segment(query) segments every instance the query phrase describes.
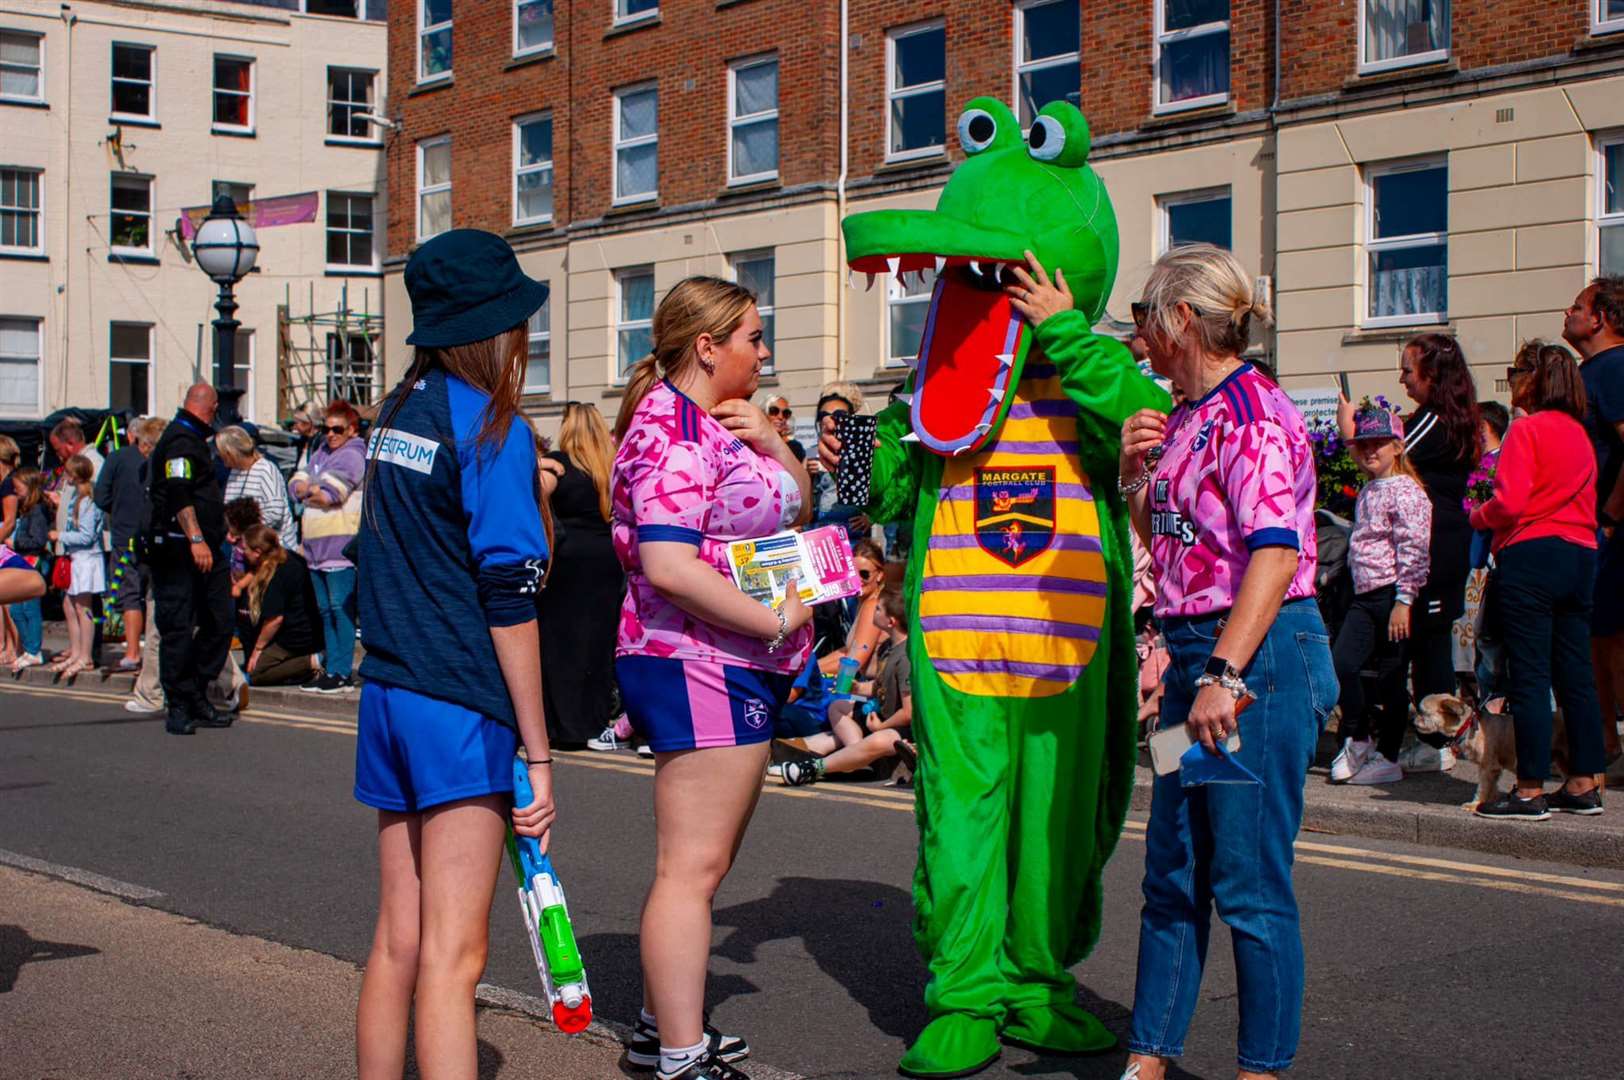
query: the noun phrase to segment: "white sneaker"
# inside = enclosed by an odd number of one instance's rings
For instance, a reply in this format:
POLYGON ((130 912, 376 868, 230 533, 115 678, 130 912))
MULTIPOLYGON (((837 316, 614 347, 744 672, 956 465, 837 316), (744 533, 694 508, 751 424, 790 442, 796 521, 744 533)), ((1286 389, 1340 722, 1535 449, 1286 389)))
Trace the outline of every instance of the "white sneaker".
POLYGON ((605 727, 598 737, 587 740, 586 748, 593 751, 612 752, 625 748, 627 744, 615 736, 614 727, 610 725, 605 727))
POLYGON ((44 660, 39 654, 31 653, 22 653, 10 665, 12 673, 19 673, 30 667, 42 665, 44 660))
POLYGON ((125 711, 138 714, 152 714, 164 712, 164 705, 149 705, 137 699, 133 698, 126 701, 123 706, 125 711))
POLYGON ((1333 783, 1345 783, 1350 781, 1364 766, 1374 752, 1372 739, 1356 740, 1345 737, 1341 748, 1331 764, 1329 779, 1333 783))
POLYGON ((1387 758, 1379 753, 1371 753, 1364 765, 1347 782, 1354 785, 1374 785, 1398 782, 1404 778, 1404 771, 1398 763, 1387 758))
POLYGON ((781 778, 783 766, 783 764, 774 762, 767 767, 767 776, 776 779, 781 778))
POLYGON ((652 758, 656 755, 651 746, 647 743, 638 743, 636 750, 637 756, 648 758, 652 758))
POLYGON ((1438 748, 1421 741, 1417 741, 1399 754, 1398 763, 1406 773, 1417 772, 1449 772, 1457 761, 1454 752, 1448 747, 1438 748))

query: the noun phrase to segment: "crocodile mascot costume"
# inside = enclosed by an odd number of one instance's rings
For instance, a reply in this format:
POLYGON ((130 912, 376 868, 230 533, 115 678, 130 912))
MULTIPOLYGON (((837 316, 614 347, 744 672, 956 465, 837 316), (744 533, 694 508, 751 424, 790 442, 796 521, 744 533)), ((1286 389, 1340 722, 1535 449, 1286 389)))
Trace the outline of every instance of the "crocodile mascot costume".
POLYGON ((889 210, 856 214, 843 221, 850 270, 871 273, 937 272, 919 357, 906 392, 879 417, 867 513, 877 522, 913 519, 913 544, 904 585, 909 609, 920 848, 914 886, 916 942, 928 966, 927 1025, 901 1061, 900 1072, 917 1077, 969 1076, 997 1059, 1000 1041, 1048 1052, 1087 1053, 1113 1048, 1116 1038, 1079 1005, 1070 967, 1089 954, 1100 932, 1103 867, 1119 838, 1133 785, 1137 707, 1126 508, 1116 489, 1121 423, 1139 408, 1170 409, 1168 397, 1143 375, 1123 344, 1092 332, 1111 291, 1118 260, 1117 222, 1103 183, 1086 164, 1092 138, 1083 114, 1066 102, 1043 107, 1026 138, 1009 108, 993 98, 971 100, 957 127, 967 159, 951 176, 934 211, 889 210), (1077 305, 1031 328, 1003 292, 1008 264, 1020 265, 1030 250, 1051 276, 1060 269, 1077 305))

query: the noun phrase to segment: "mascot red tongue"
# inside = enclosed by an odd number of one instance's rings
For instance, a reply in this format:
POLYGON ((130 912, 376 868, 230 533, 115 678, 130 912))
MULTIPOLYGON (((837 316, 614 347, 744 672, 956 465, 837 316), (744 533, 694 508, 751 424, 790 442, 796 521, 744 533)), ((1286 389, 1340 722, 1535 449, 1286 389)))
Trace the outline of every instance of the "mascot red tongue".
POLYGON ((987 439, 1007 392, 1013 363, 1026 327, 1003 292, 974 288, 951 272, 938 280, 923 333, 912 418, 919 441, 937 453, 956 454, 970 451, 987 439))

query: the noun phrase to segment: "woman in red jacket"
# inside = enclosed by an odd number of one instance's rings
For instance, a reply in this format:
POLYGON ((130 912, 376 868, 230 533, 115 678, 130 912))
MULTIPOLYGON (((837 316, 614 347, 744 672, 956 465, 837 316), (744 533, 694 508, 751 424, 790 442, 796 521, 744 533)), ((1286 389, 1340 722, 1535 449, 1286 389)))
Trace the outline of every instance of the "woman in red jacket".
POLYGON ((1478 816, 1527 821, 1547 820, 1552 810, 1594 816, 1604 809, 1595 778, 1605 767, 1600 709, 1589 654, 1589 633, 1596 559, 1596 460, 1583 425, 1587 399, 1577 364, 1564 348, 1548 344, 1507 371, 1515 405, 1530 414, 1510 426, 1497 465, 1494 497, 1470 515, 1473 528, 1493 530, 1495 616, 1507 651, 1510 687, 1509 702, 1515 725, 1518 776, 1514 791, 1476 808, 1478 816), (1545 794, 1553 739, 1552 689, 1564 710, 1570 772, 1563 787, 1545 794))

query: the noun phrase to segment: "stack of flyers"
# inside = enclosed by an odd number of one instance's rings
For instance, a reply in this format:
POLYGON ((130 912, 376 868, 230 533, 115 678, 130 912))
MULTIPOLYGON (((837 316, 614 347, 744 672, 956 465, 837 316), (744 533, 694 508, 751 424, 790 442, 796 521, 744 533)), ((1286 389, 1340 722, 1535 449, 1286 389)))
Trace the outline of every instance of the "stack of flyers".
POLYGON ((728 546, 729 562, 735 582, 741 591, 770 606, 777 606, 783 600, 789 575, 795 574, 802 603, 815 605, 855 595, 862 588, 844 526, 833 525, 803 533, 784 532, 761 538, 732 541, 728 546))

